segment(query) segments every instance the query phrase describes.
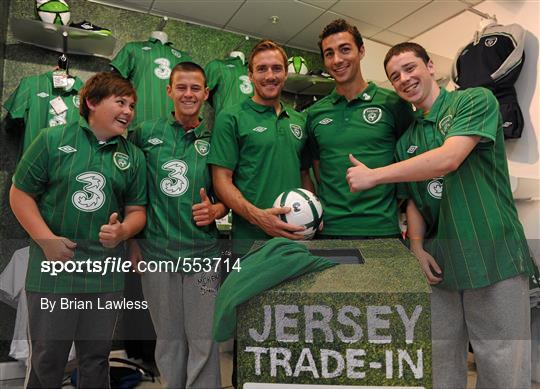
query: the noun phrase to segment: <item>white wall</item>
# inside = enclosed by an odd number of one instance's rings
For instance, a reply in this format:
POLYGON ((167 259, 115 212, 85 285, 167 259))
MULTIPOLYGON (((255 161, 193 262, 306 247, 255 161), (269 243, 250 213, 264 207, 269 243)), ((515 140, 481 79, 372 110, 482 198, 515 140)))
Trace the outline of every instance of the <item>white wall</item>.
MULTIPOLYGON (((524 197, 537 196, 540 191, 540 181, 531 181, 540 179, 540 79, 538 75, 539 55, 540 20, 540 2, 528 0, 516 0, 512 1, 484 1, 474 8, 490 15, 495 15, 499 23, 503 25, 517 23, 527 30, 525 45, 526 59, 519 79, 516 84, 518 99, 524 115, 525 125, 521 139, 506 141, 506 148, 509 164, 510 174, 518 178, 517 185, 526 182, 529 188, 523 192, 523 184, 520 196, 524 197), (518 180, 523 177, 530 180, 518 180)), ((471 40, 482 17, 470 12, 465 12, 415 39, 418 43, 423 45, 427 50, 447 57, 454 58, 457 51, 471 40)), ((528 239, 540 239, 540 201, 518 201, 516 204, 528 239)), ((538 245, 532 244, 537 256, 540 257, 538 245)))

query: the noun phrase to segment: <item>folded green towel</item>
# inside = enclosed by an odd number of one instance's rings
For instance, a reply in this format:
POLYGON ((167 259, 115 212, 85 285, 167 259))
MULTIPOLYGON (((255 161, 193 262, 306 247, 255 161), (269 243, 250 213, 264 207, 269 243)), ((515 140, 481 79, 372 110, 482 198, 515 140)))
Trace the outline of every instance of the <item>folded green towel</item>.
POLYGON ((213 327, 213 339, 219 342, 224 341, 234 336, 236 325, 236 307, 262 292, 275 286, 282 282, 311 272, 324 270, 337 264, 322 257, 312 255, 305 246, 285 238, 273 238, 257 249, 250 252, 241 260, 241 270, 230 273, 220 289, 216 298, 213 327))

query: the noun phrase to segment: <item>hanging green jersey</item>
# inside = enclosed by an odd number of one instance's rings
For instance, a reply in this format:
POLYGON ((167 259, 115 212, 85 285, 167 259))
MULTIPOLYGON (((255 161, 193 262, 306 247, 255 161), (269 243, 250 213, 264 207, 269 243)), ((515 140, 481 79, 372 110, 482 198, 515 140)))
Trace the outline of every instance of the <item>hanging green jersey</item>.
POLYGON ((78 78, 68 78, 68 88, 54 88, 53 81, 53 71, 38 75, 24 77, 16 89, 6 101, 4 106, 12 118, 24 120, 24 131, 22 145, 22 152, 26 151, 28 147, 34 140, 43 128, 75 122, 79 120, 79 99, 78 92, 84 83, 78 78), (60 98, 64 104, 63 109, 54 108, 51 101, 60 98))
POLYGON ((318 186, 318 195, 322 202, 324 213, 324 228, 321 235, 336 236, 381 236, 398 234, 397 203, 395 196, 395 186, 391 184, 381 185, 369 190, 351 193, 345 177, 348 168, 352 166, 348 156, 350 153, 367 166, 373 168, 385 166, 394 162, 395 142, 412 121, 413 117, 411 105, 402 100, 393 92, 370 83, 368 87, 355 98, 349 101, 335 91, 310 107, 307 111, 307 127, 310 149, 313 158, 319 161, 320 184, 318 186))
MULTIPOLYGON (((112 213, 117 211, 121 216, 126 205, 146 205, 146 173, 144 157, 141 151, 121 136, 117 136, 106 141, 98 141, 85 120, 81 117, 79 122, 43 129, 22 157, 13 177, 13 183, 19 190, 34 195, 43 220, 55 235, 67 238, 77 243, 74 262, 99 261, 103 267, 107 257, 121 257, 121 246, 114 249, 106 249, 99 243, 99 233, 101 226, 107 224, 112 213)), ((35 242, 31 242, 29 266, 26 281, 26 291, 53 293, 84 293, 123 291, 124 273, 116 271, 94 272, 88 271, 62 272, 55 276, 41 270, 41 264, 45 259, 43 252, 35 242)))
POLYGON ((213 60, 206 65, 205 70, 207 81, 207 85, 211 93, 209 101, 215 110, 216 116, 224 108, 237 104, 253 96, 253 87, 248 75, 248 68, 239 57, 235 57, 222 60, 213 60))
POLYGON ((416 120, 397 143, 397 155, 399 160, 405 160, 442 145, 445 140, 453 136, 481 136, 481 140, 456 171, 447 174, 443 181, 439 178, 401 185, 407 197, 414 200, 426 221, 429 240, 425 246, 443 270, 444 276, 441 287, 456 289, 481 288, 522 273, 534 274, 535 269, 511 194, 508 169, 504 146, 503 128, 497 101, 489 90, 482 88, 472 88, 462 91, 448 92, 443 89, 426 116, 419 114, 416 120))
POLYGON ((141 243, 146 261, 150 259, 175 261, 179 258, 210 257, 218 255, 217 229, 214 223, 204 227, 197 227, 192 216, 192 206, 201 202, 200 189, 204 188, 209 196, 212 190, 210 172, 205 160, 210 150, 210 132, 202 122, 197 128, 186 132, 173 115, 167 117, 141 123, 130 135, 130 139, 142 150, 146 158, 148 183, 148 195, 151 200, 147 208, 147 222, 141 243))
POLYGON ((166 87, 169 83, 169 79, 172 68, 180 62, 193 61, 187 53, 173 48, 171 42, 163 44, 158 40, 153 38, 143 42, 132 42, 127 44, 120 50, 112 61, 111 66, 115 69, 125 78, 129 79, 133 84, 137 92, 136 114, 131 124, 130 129, 134 128, 140 122, 167 116, 174 108, 166 93, 166 87))
MULTIPOLYGON (((274 107, 260 105, 250 99, 224 110, 216 118, 212 136, 212 146, 207 163, 227 168, 233 171, 233 181, 246 200, 261 209, 271 208, 277 196, 285 190, 301 187, 301 154, 307 137, 305 131, 305 117, 291 108, 282 106, 281 113, 277 116, 274 107)), ((246 252, 254 239, 265 239, 269 238, 264 232, 233 212, 232 238, 238 242, 245 240, 239 254, 246 252)))

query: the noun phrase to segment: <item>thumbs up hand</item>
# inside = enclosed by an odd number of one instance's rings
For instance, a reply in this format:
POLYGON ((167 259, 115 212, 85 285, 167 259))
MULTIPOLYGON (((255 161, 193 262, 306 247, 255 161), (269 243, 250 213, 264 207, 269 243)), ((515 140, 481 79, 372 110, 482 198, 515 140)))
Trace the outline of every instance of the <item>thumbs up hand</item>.
POLYGON ((123 225, 118 219, 118 212, 113 212, 110 216, 107 224, 101 226, 99 236, 99 240, 102 245, 107 248, 113 248, 117 246, 121 241, 125 240, 125 235, 123 225))
POLYGON ((206 226, 212 223, 216 219, 217 215, 215 207, 208 197, 204 188, 201 188, 200 191, 201 202, 197 204, 193 205, 192 210, 193 219, 198 227, 206 226))
POLYGON ((369 189, 377 185, 374 179, 373 174, 373 170, 369 168, 361 162, 355 158, 352 154, 349 154, 349 159, 353 166, 347 169, 346 179, 348 184, 351 192, 355 192, 369 189))

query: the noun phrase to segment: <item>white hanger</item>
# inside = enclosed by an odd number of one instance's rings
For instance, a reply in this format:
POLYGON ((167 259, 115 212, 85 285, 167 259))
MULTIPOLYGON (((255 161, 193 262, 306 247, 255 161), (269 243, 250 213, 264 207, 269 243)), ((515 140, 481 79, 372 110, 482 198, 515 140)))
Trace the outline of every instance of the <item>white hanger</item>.
POLYGON ((243 52, 239 51, 232 51, 229 53, 229 57, 233 58, 237 58, 236 57, 241 59, 243 64, 245 64, 245 54, 243 52))

